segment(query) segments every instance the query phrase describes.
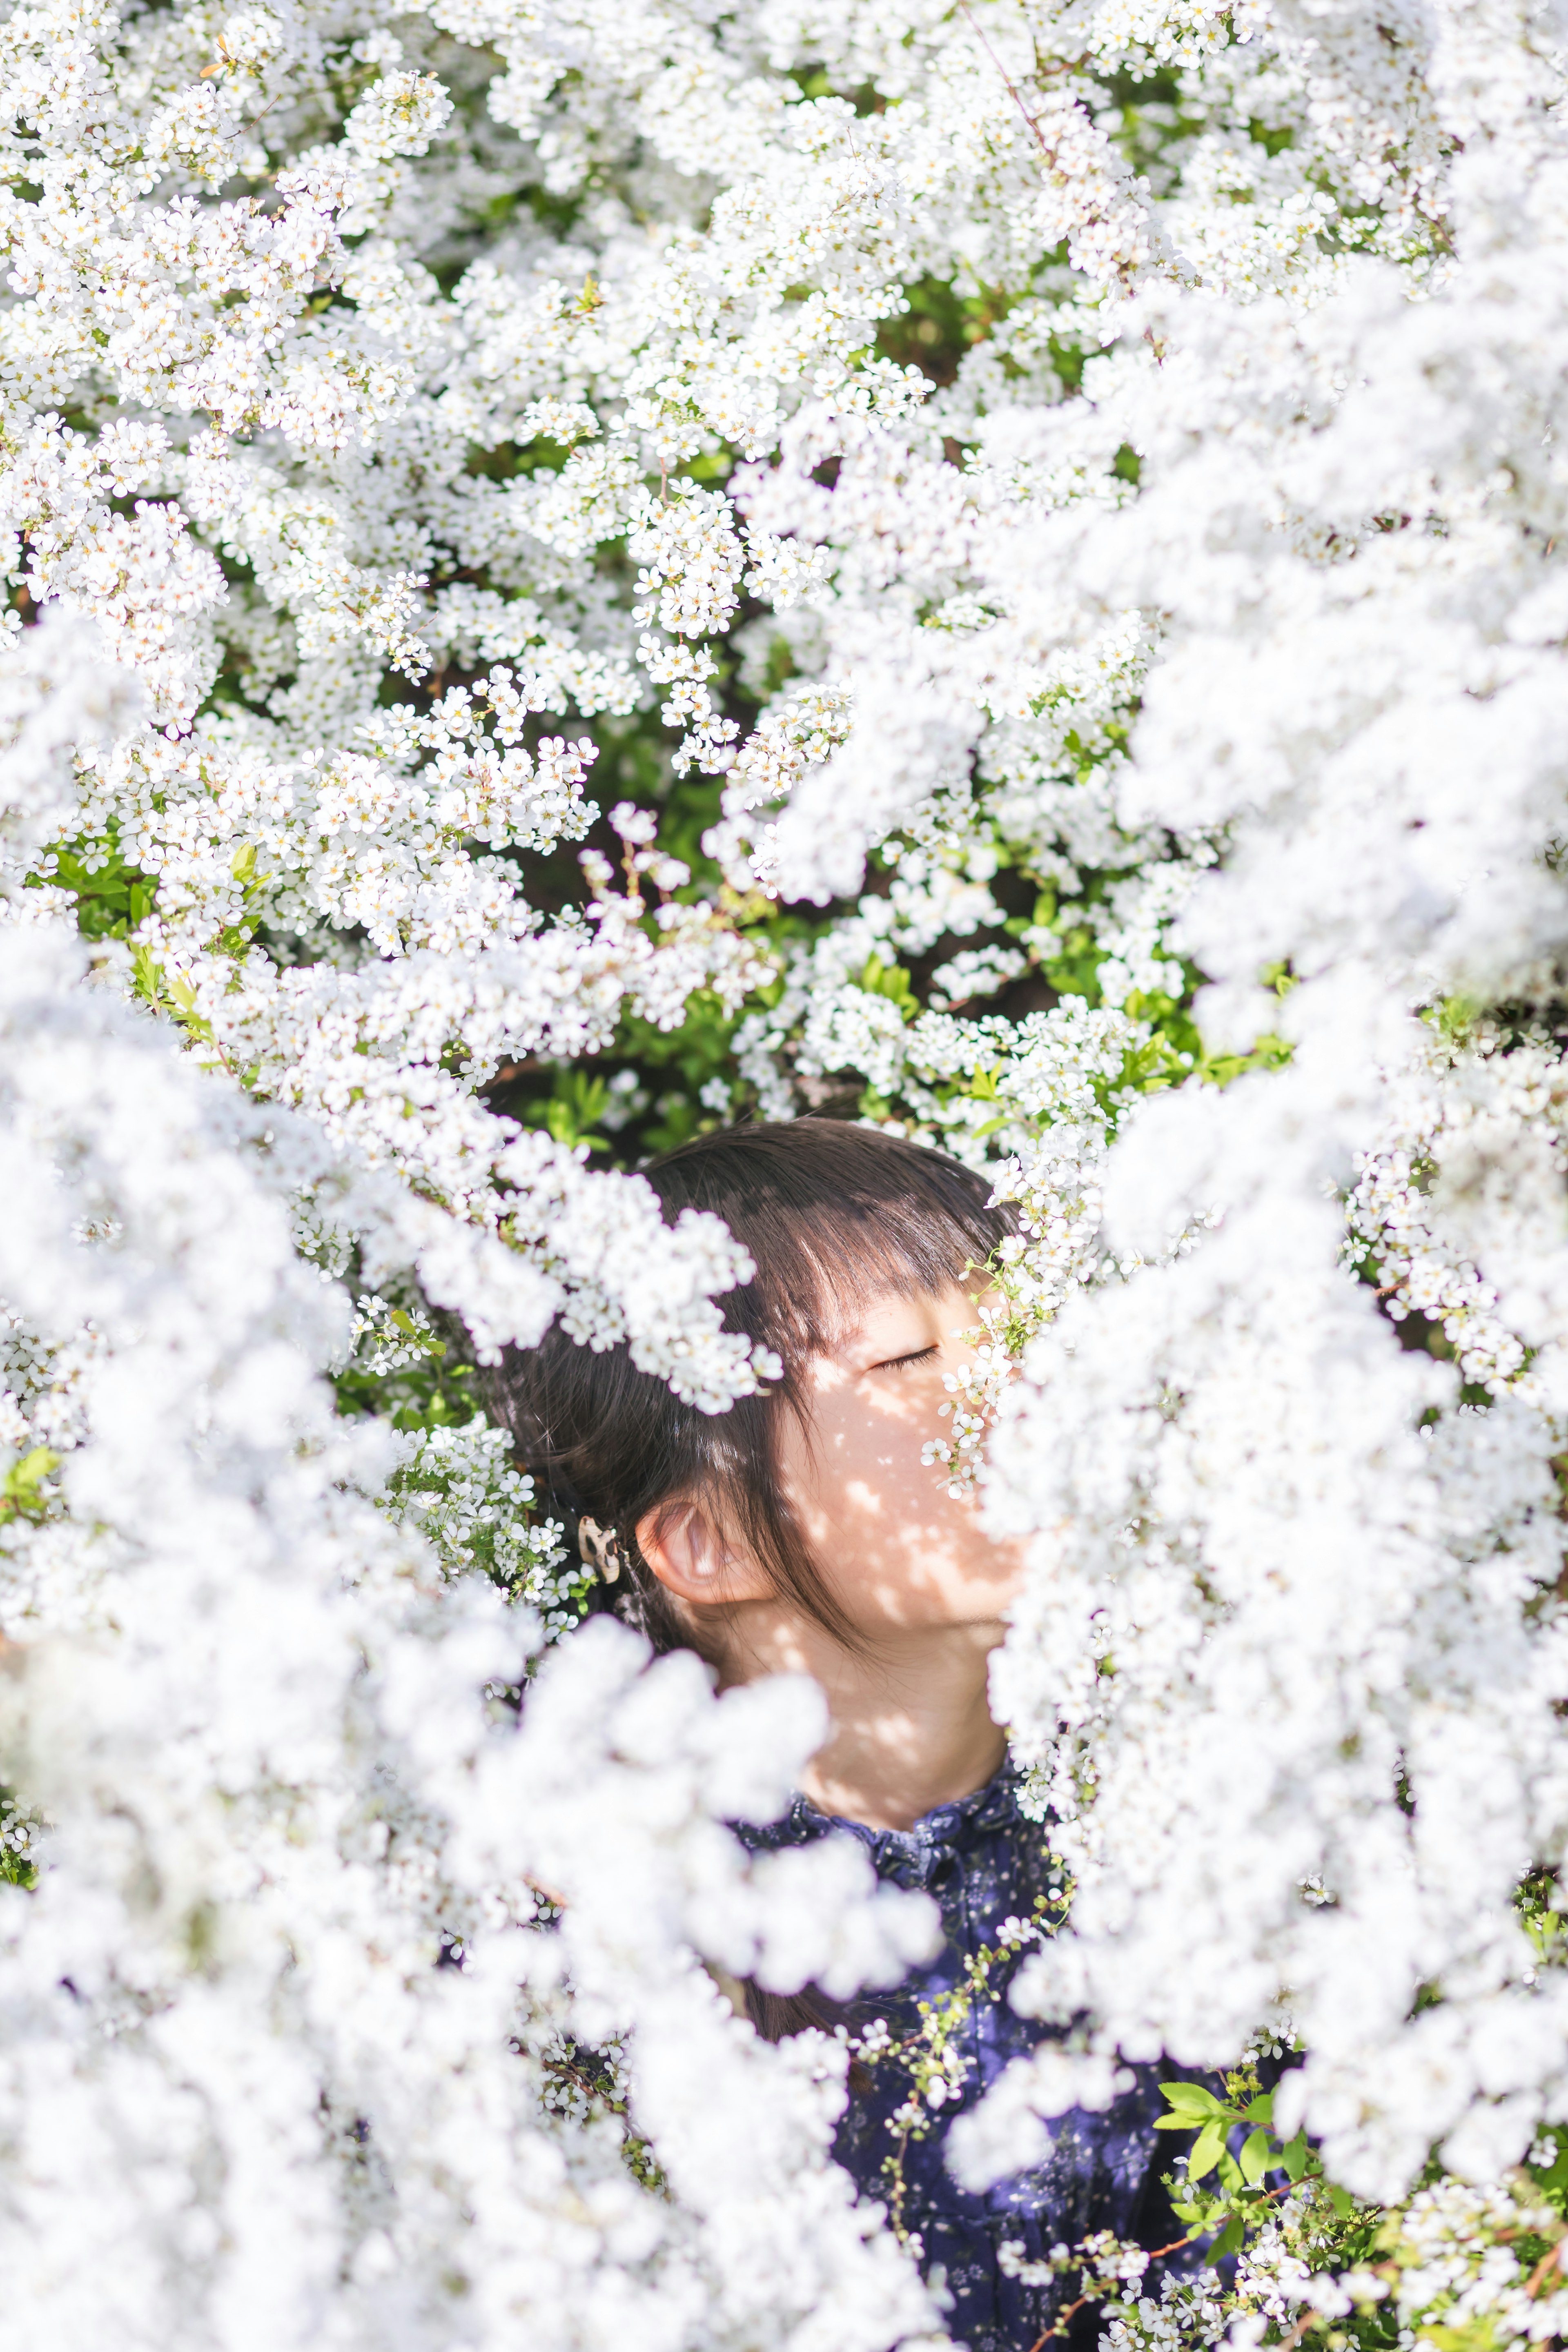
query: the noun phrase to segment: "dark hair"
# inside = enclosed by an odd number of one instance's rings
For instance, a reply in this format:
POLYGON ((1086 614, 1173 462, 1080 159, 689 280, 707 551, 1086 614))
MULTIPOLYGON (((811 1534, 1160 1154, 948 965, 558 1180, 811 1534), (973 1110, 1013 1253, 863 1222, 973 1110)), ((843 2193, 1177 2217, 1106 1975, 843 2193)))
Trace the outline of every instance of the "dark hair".
POLYGON ((690 1492, 708 1496, 763 1566, 776 1591, 847 1646, 856 1643, 782 1495, 777 1473, 780 1413, 805 1414, 803 1378, 808 1360, 830 1347, 848 1308, 886 1292, 929 1296, 988 1257, 1015 1223, 1009 1209, 990 1205, 987 1181, 945 1154, 875 1130, 820 1118, 736 1127, 692 1140, 644 1171, 670 1224, 687 1206, 718 1214, 753 1260, 754 1278, 723 1298, 723 1325, 777 1352, 784 1375, 771 1389, 712 1415, 678 1400, 661 1378, 637 1370, 626 1344, 595 1353, 554 1327, 535 1349, 508 1349, 492 1385, 496 1406, 552 1513, 564 1519, 571 1542, 584 1517, 616 1533, 623 1580, 594 1595, 638 1625, 659 1650, 701 1646, 641 1557, 634 1530, 646 1513, 668 1498, 690 1492))

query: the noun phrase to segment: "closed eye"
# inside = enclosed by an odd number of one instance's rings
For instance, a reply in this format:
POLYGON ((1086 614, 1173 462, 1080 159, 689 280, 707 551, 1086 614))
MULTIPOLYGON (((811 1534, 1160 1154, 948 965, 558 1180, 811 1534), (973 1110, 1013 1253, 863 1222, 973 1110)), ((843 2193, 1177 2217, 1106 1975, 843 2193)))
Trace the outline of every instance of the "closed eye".
POLYGON ((887 1360, 873 1367, 877 1370, 903 1370, 932 1360, 938 1353, 937 1344, 931 1343, 923 1349, 887 1360))

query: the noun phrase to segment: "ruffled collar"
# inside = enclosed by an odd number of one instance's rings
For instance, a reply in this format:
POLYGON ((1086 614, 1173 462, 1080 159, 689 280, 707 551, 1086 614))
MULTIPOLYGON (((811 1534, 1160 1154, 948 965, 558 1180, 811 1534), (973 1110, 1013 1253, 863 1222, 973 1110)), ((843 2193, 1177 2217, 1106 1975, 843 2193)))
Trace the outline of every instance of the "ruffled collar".
POLYGON ((737 1825, 745 1843, 760 1850, 805 1843, 834 1832, 848 1833, 866 1847, 878 1877, 908 1887, 928 1888, 943 1883, 959 1859, 981 1842, 1021 1820, 1016 1796, 1022 1774, 1008 1758, 989 1781, 971 1794, 931 1809, 907 1830, 876 1829, 847 1818, 826 1814, 798 1791, 782 1820, 764 1825, 737 1825))

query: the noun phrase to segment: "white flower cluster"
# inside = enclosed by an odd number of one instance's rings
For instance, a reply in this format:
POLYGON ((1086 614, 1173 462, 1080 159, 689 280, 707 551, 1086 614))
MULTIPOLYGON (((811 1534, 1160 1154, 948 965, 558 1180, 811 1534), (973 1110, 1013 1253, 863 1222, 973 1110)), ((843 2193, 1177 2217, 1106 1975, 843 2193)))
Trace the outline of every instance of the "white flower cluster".
POLYGON ((534 1481, 511 1465, 509 1437, 478 1414, 468 1426, 410 1433, 404 1440, 405 1453, 387 1488, 390 1514, 397 1523, 416 1527, 449 1574, 479 1570, 509 1594, 538 1613, 548 1639, 575 1626, 593 1572, 569 1558, 559 1522, 533 1518, 534 1481))
POLYGON ((52 1491, 11 1474, 0 1536, 7 1569, 0 1751, 29 1802, 0 1812, 0 2090, 6 2200, 26 2230, 8 2245, 7 2322, 24 2339, 85 2347, 115 2322, 132 2344, 378 2345, 411 2328, 425 2345, 681 2341, 879 2348, 931 2335, 936 2315, 898 2246, 869 2232, 828 2152, 845 2054, 824 2035, 773 2050, 729 2011, 703 1963, 785 1989, 893 1981, 931 1935, 926 1899, 875 1889, 858 1850, 782 1855, 753 1870, 723 1822, 772 1815, 823 1727, 816 1693, 786 1680, 719 1702, 694 1658, 652 1665, 637 1636, 601 1622, 537 1671, 521 1722, 509 1701, 544 1638, 540 1617, 461 1570, 485 1545, 526 1589, 547 1560, 503 1551, 507 1477, 493 1433, 474 1429, 395 1449, 374 1424, 337 1420, 317 1369, 344 1349, 344 1300, 300 1265, 242 1098, 82 980, 79 949, 36 937, 0 940, 0 1165, 7 1192, 0 1279, 15 1307, 9 1417, 51 1437, 52 1491), (596 2059, 602 2044, 630 2053, 631 2089, 596 2059), (390 1513, 368 1501, 392 1474, 390 1513))
MULTIPOLYGON (((1127 1115, 1102 1167, 1103 1246, 1119 1272, 1068 1298, 1005 1401, 992 1485, 997 1524, 1036 1530, 1037 1571, 995 1678, 999 1703, 1069 1818, 1077 1931, 1029 1962, 1023 1999, 1044 2016, 1096 2015, 1100 2049, 1224 2063, 1283 1999, 1307 2049, 1278 2095, 1282 2126, 1309 2126, 1336 2179, 1374 2198, 1399 2194, 1436 2145, 1459 2175, 1491 2180, 1568 2108, 1568 2000, 1514 1911, 1521 1874, 1560 1861, 1568 1832, 1568 1647, 1555 1463, 1563 1449, 1558 982, 1568 919, 1559 863, 1563 774, 1555 736, 1568 704, 1558 613, 1559 475, 1523 453, 1558 414, 1536 358, 1557 317, 1568 216, 1568 159, 1555 140, 1556 68, 1509 9, 1468 6, 1408 23, 1394 46, 1424 77, 1429 155, 1445 147, 1444 231, 1420 282, 1319 252, 1300 284, 1239 299, 1210 280, 1142 294, 1142 353, 1124 343, 1100 404, 1141 463, 1131 506, 1065 511, 1003 574, 1036 629, 1080 630, 1137 592, 1163 625, 1116 803, 1124 820, 1222 848, 1185 886, 1171 937, 1209 981, 1196 1014, 1210 1049, 1237 1049, 1229 1085, 1169 1087, 1127 1115)), ((1018 2159, 1017 2083, 964 2151, 977 2175, 1018 2159)), ((1325 61, 1351 57, 1366 19, 1324 12, 1325 61)), ((1066 2088, 1054 2061, 1040 2083, 1047 2108, 1066 2088)))
MULTIPOLYGON (((1568 2311, 1559 2259, 1561 2219, 1522 2174, 1483 2189, 1450 2178, 1417 2190, 1396 2218, 1379 2231, 1374 2260, 1331 2274, 1321 2257, 1334 2231, 1334 2214, 1321 2194, 1292 2193, 1237 2263, 1236 2287, 1242 2314, 1227 2334, 1230 2344, 1250 2347, 1314 2318, 1332 2324, 1363 2315, 1394 2321, 1401 2343, 1437 2344, 1450 2328, 1476 2327, 1510 2352, 1558 2340, 1568 2311)), ((1162 2336, 1159 2308, 1145 2300, 1111 2326, 1118 2345, 1155 2344, 1162 2336)), ((1550 2167, 1554 2148, 1535 2150, 1550 2167)))
MULTIPOLYGON (((890 2347, 939 2318, 825 2156, 843 2061, 818 2041, 769 2053, 721 2010, 701 1962, 789 1986, 887 1980, 924 1930, 831 1858, 747 1870, 720 1822, 776 1802, 815 1727, 798 1693, 727 1699, 596 1624, 541 1667, 519 1732, 508 1697, 586 1591, 489 1429, 334 1422, 315 1372, 411 1375, 443 1309, 482 1362, 560 1319, 719 1412, 773 1369, 721 1320, 746 1259, 710 1217, 665 1226, 649 1187, 587 1153, 652 1108, 666 1045, 721 1032, 684 1114, 835 1107, 957 1151, 1021 1208, 984 1362, 932 1459, 961 1484, 995 1419, 988 1507, 1035 1551, 994 1689, 1078 1885, 1073 1927, 1028 1958, 1026 2000, 1087 2034, 1009 2082, 962 2145, 972 2178, 1019 2162, 1063 2105, 1108 2096, 1121 2056, 1226 2064, 1288 2010, 1307 2053, 1278 2095, 1352 2189, 1402 2195, 1436 2146, 1455 2175, 1489 2183, 1568 2111, 1568 1977, 1521 1924, 1515 1889, 1568 1853, 1559 1464, 1568 1450, 1565 1183, 1568 159, 1561 0, 426 0, 414 8, 27 0, 2 26, 8 304, 0 314, 0 982, 5 1115, 0 1501, 0 1778, 48 1828, 37 1892, 6 1896, 0 2179, 29 2229, 16 2322, 40 2343, 212 2344, 890 2347), (494 1089, 574 1078, 525 1129, 494 1089), (578 1069, 655 1040, 598 1088, 578 1069)), ((1198 2288, 1122 2320, 1129 2344, 1213 2331, 1198 2288)))

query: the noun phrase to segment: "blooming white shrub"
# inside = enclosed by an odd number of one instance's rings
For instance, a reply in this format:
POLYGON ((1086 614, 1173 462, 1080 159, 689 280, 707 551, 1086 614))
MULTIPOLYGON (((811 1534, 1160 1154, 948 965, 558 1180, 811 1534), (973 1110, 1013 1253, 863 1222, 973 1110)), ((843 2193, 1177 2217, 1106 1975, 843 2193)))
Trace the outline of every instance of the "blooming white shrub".
POLYGON ((1464 2325, 1511 2344, 1552 2334, 1552 2127, 1568 2125, 1568 2016, 1556 1878, 1568 1840, 1561 1481, 1568 1447, 1564 1029, 1566 20, 1555 0, 471 0, 125 11, 37 0, 0 26, 7 140, 0 425, 6 650, 0 663, 0 2175, 17 2326, 49 2344, 889 2347, 940 2329, 940 2309, 826 2158, 846 2057, 819 2036, 769 2051, 727 2013, 707 1969, 843 1988, 897 1976, 929 1922, 822 1859, 751 1870, 721 1823, 780 1803, 818 1720, 790 1687, 713 1700, 698 1669, 578 1617, 588 1586, 479 1409, 478 1373, 556 1318, 719 1412, 772 1370, 721 1318, 745 1259, 711 1218, 663 1226, 637 1160, 720 1118, 839 1109, 957 1150, 1019 1204, 980 1364, 931 1459, 1035 1549, 994 1691, 1076 1885, 1072 1927, 1028 1959, 1026 1999, 1079 2039, 1016 2072, 956 2139, 969 2178, 1004 2173, 1127 2057, 1234 2070, 1260 2032, 1299 2041, 1278 2122, 1311 2134, 1337 2195, 1403 2203, 1385 2242, 1308 2183, 1255 2240, 1236 2284, 1157 2289, 1107 2253, 1127 2344, 1464 2325))
MULTIPOLYGON (((443 1580, 428 1545, 395 1528, 417 1518, 448 1557, 476 1542, 496 1446, 472 1432, 396 1465, 392 1526, 370 1501, 398 1460, 385 1432, 337 1418, 316 1368, 342 1339, 342 1301, 297 1260, 270 1161, 278 1140, 232 1087, 183 1066, 167 1041, 81 982, 79 950, 33 933, 0 940, 0 1155, 7 1187, 3 1281, 14 1307, 8 1436, 46 1475, 8 1479, 1 1740, 45 1835, 6 1821, 6 1853, 37 1860, 37 1885, 0 1888, 5 2030, 0 2072, 7 2217, 25 2245, 7 2305, 22 2337, 87 2344, 111 2316, 129 2344, 383 2342, 416 2310, 427 2341, 678 2342, 699 2320, 711 2341, 880 2346, 921 2335, 934 2315, 892 2239, 873 2236, 826 2150, 846 2053, 819 2035, 777 2051, 732 2017, 700 1959, 782 1986, 894 1980, 931 1935, 926 1899, 872 1888, 860 1855, 778 1857, 753 1873, 722 1822, 776 1810, 823 1727, 811 1686, 784 1680, 718 1702, 692 1657, 651 1666, 637 1637, 599 1620, 539 1673, 520 1729, 508 1697, 545 1635, 541 1615, 473 1574, 443 1580)), ((515 1544, 493 1564, 536 1596, 515 1544)))

